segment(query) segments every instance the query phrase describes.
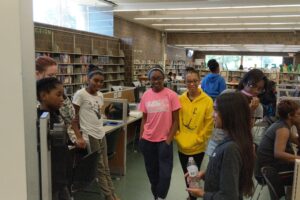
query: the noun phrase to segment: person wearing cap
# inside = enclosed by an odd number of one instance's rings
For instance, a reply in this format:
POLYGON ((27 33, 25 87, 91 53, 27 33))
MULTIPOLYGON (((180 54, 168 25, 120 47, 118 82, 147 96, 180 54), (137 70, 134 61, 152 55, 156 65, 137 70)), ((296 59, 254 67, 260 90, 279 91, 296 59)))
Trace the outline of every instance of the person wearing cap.
POLYGON ((205 76, 201 83, 201 87, 204 91, 206 93, 210 96, 213 100, 223 92, 226 88, 226 83, 223 77, 219 74, 220 72, 219 63, 214 59, 210 59, 207 64, 211 72, 211 73, 205 76))

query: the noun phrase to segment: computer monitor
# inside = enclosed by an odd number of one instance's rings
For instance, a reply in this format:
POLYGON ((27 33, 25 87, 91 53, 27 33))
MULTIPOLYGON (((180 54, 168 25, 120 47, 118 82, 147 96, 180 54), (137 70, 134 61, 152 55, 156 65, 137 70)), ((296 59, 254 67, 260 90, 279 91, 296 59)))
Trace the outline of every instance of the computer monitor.
POLYGON ((123 90, 123 86, 111 86, 112 91, 119 91, 123 90))
POLYGON ((132 82, 135 87, 141 87, 141 82, 139 81, 134 81, 132 82))

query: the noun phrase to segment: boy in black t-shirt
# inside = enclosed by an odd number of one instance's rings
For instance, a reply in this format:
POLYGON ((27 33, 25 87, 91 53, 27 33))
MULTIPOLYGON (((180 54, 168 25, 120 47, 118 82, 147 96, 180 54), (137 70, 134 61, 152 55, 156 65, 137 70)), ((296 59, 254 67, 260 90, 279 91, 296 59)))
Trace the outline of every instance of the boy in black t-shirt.
MULTIPOLYGON (((44 112, 49 112, 50 116, 50 129, 54 129, 53 128, 54 123, 63 123, 62 119, 59 112, 59 108, 63 105, 64 98, 63 97, 64 92, 63 85, 59 80, 53 77, 45 78, 37 81, 36 87, 37 89, 37 97, 40 104, 37 109, 38 119, 42 114, 44 112)), ((67 165, 68 153, 67 145, 62 145, 51 149, 51 162, 52 184, 52 200, 67 200, 71 199, 69 192, 67 188, 67 165)))

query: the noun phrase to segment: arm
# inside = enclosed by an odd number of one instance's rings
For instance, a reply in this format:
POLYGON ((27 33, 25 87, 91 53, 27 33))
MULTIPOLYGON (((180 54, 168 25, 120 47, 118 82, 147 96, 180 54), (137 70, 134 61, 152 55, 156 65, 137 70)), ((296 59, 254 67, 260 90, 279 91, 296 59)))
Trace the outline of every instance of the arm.
POLYGON ((170 144, 172 141, 174 137, 174 136, 178 129, 179 117, 179 109, 178 109, 174 111, 172 111, 172 124, 169 135, 166 141, 167 144, 170 144))
POLYGON ((143 115, 140 128, 140 137, 139 137, 141 140, 144 130, 144 125, 147 119, 147 113, 143 113, 143 115))
POLYGON ((75 104, 73 104, 75 111, 75 116, 72 121, 72 129, 73 129, 77 139, 76 140, 76 146, 78 146, 80 148, 85 148, 86 144, 85 140, 82 138, 82 134, 80 132, 79 118, 79 114, 80 106, 79 106, 75 104))
POLYGON ((213 192, 204 192, 203 199, 206 200, 219 200, 223 199, 238 200, 240 195, 239 190, 239 186, 240 174, 242 166, 242 160, 241 155, 237 147, 230 145, 232 146, 228 146, 224 153, 222 160, 220 175, 219 191, 213 192))
POLYGON ((276 131, 276 136, 274 146, 274 156, 275 158, 289 162, 294 162, 295 160, 300 158, 300 156, 296 156, 293 154, 292 154, 285 152, 286 146, 287 143, 290 136, 290 132, 289 129, 285 128, 281 128, 276 131))
POLYGON ((220 94, 225 90, 227 86, 226 87, 226 83, 223 77, 220 83, 219 91, 219 95, 220 94))
POLYGON ((214 102, 210 101, 207 108, 205 115, 204 124, 204 126, 200 133, 198 133, 198 142, 201 143, 205 142, 206 144, 209 139, 212 133, 213 127, 213 103, 214 102))

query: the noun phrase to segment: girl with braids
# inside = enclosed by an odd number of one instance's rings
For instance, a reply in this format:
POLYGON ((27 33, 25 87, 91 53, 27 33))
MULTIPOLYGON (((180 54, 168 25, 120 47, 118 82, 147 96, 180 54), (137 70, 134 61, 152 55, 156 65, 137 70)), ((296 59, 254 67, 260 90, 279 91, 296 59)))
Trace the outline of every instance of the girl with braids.
POLYGON ((107 151, 105 133, 103 129, 103 121, 101 115, 101 107, 103 106, 104 102, 103 94, 99 91, 103 85, 104 81, 104 77, 102 71, 98 69, 98 67, 91 64, 89 67, 87 76, 88 78, 87 83, 87 87, 81 89, 76 92, 73 99, 73 103, 75 110, 75 118, 73 121, 74 132, 75 130, 79 135, 81 130, 84 138, 88 143, 88 151, 91 152, 99 151, 100 155, 97 173, 99 184, 104 195, 106 200, 119 200, 119 199, 114 192, 113 184, 110 176, 110 172, 108 164, 107 151))
POLYGON ((193 195, 197 197, 203 197, 204 200, 238 200, 243 199, 243 196, 250 196, 253 192, 253 180, 252 180, 254 164, 253 142, 250 122, 251 116, 248 102, 244 95, 238 92, 226 93, 217 97, 214 107, 214 117, 215 127, 223 130, 225 136, 215 149, 209 161, 206 172, 200 171, 198 177, 204 180, 204 189, 200 188, 188 188, 187 190, 193 195))
POLYGON ((146 170, 151 184, 151 188, 154 199, 165 199, 169 189, 173 164, 173 150, 172 141, 178 127, 179 112, 180 106, 179 100, 176 93, 169 89, 164 87, 164 74, 163 69, 159 66, 155 66, 149 70, 148 75, 152 88, 151 88, 144 93, 141 100, 139 109, 143 112, 143 116, 141 124, 140 139, 140 148, 144 158, 146 170))
MULTIPOLYGON (((299 141, 296 136, 291 133, 291 127, 295 125, 299 131, 300 125, 300 106, 295 102, 291 100, 283 100, 278 104, 277 111, 280 119, 276 122, 271 125, 267 130, 262 140, 259 145, 257 152, 257 157, 255 169, 255 176, 259 178, 261 175, 261 168, 265 166, 270 166, 274 168, 279 172, 284 171, 291 171, 294 169, 294 165, 295 159, 300 159, 300 156, 295 155, 292 148, 291 143, 299 145, 299 141)), ((289 177, 285 177, 284 182, 285 185, 291 185, 293 180, 293 174, 289 177)))

